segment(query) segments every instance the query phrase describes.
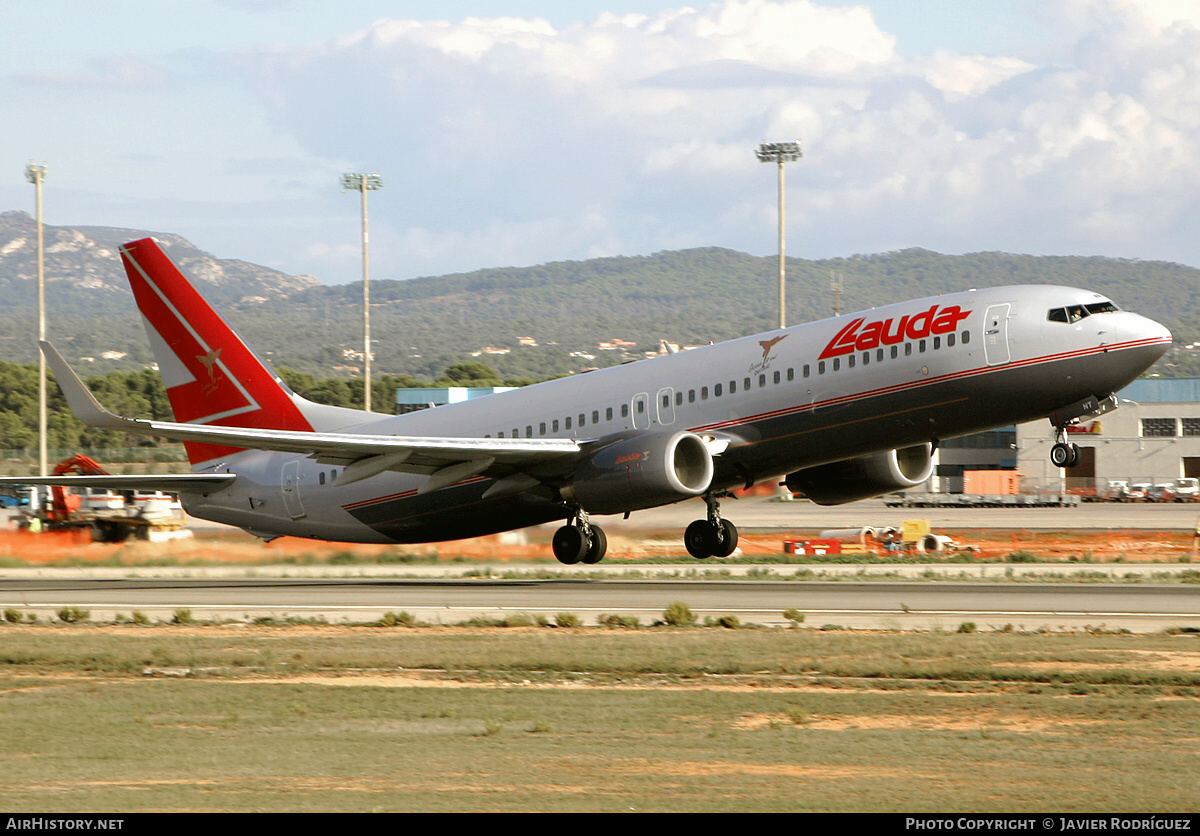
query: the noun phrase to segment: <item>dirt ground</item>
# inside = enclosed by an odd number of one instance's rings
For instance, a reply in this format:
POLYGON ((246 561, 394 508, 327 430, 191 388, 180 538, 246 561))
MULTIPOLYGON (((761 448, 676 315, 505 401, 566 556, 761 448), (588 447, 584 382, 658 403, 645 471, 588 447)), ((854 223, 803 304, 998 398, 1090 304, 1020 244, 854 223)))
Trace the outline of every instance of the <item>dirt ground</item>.
MULTIPOLYGON (((368 561, 406 553, 434 559, 477 559, 481 561, 529 561, 555 563, 550 548, 551 528, 544 528, 449 542, 406 546, 328 543, 288 537, 265 544, 239 532, 200 531, 195 538, 157 543, 133 541, 122 544, 89 543, 86 534, 0 532, 0 556, 40 565, 65 562, 138 564, 151 562, 267 564, 299 561, 324 562, 341 558, 368 561)), ((955 547, 981 560, 1001 560, 1013 552, 1027 553, 1039 562, 1179 562, 1195 555, 1192 531, 1062 531, 989 529, 935 531, 952 538, 955 547)), ((610 534, 607 562, 685 555, 679 533, 647 530, 633 534, 610 534)), ((777 557, 784 552, 784 541, 815 538, 818 532, 800 530, 741 534, 740 547, 743 557, 777 557)))

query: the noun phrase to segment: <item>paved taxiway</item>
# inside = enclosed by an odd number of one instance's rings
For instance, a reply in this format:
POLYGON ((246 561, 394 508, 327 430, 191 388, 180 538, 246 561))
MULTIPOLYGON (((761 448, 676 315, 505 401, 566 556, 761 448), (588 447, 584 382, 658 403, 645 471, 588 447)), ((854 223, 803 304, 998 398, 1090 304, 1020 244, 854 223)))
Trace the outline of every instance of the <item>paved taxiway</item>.
MULTIPOLYGON (((650 624, 671 601, 683 600, 702 617, 734 614, 744 621, 770 625, 786 624, 781 611, 791 607, 805 613, 807 626, 831 624, 857 628, 955 629, 964 621, 975 621, 982 630, 1012 625, 1014 629, 1122 628, 1140 632, 1176 627, 1200 628, 1200 587, 1193 585, 1128 585, 963 583, 971 578, 1065 570, 1066 566, 936 566, 959 581, 931 583, 869 582, 869 574, 886 567, 821 566, 823 575, 866 573, 863 578, 840 582, 781 581, 803 566, 758 566, 756 581, 686 580, 687 572, 723 569, 717 560, 671 567, 634 567, 608 563, 595 567, 554 567, 567 575, 578 571, 579 580, 504 580, 458 577, 467 566, 257 567, 249 571, 218 567, 175 569, 25 569, 0 571, 0 608, 11 607, 47 618, 66 605, 90 609, 95 620, 107 620, 139 610, 155 620, 169 620, 177 609, 190 609, 197 619, 323 618, 333 623, 375 621, 385 612, 406 610, 427 623, 458 623, 476 616, 499 617, 522 613, 552 617, 559 612, 574 612, 587 624, 606 612, 635 616, 650 624), (643 568, 647 577, 683 576, 664 580, 582 579, 643 568), (326 577, 297 578, 306 573, 326 573, 326 577)), ((723 513, 747 531, 796 530, 893 525, 910 518, 929 518, 936 529, 1195 530, 1200 506, 1189 504, 1089 504, 1074 508, 1000 509, 893 509, 876 499, 833 508, 756 497, 723 503, 723 513)), ((692 501, 633 515, 629 521, 616 517, 595 517, 608 532, 676 539, 689 521, 703 515, 703 502, 692 501)), ((1079 565, 1079 570, 1124 574, 1188 570, 1189 566, 1079 565)), ((755 567, 728 567, 731 573, 755 571, 755 567)), ((494 573, 516 568, 495 566, 494 573)))
POLYGON ((559 612, 572 612, 589 624, 605 613, 636 615, 645 625, 660 617, 668 603, 684 600, 700 617, 733 614, 743 621, 767 625, 787 625, 783 610, 793 608, 805 614, 807 626, 837 625, 856 628, 911 629, 955 629, 964 621, 975 621, 981 629, 998 629, 1010 624, 1015 630, 1104 628, 1148 632, 1173 627, 1200 629, 1200 589, 1193 585, 1127 585, 958 583, 638 580, 346 579, 243 578, 239 579, 73 579, 29 578, 0 580, 0 605, 49 616, 66 605, 87 608, 98 621, 139 610, 155 620, 169 620, 176 609, 189 609, 196 619, 323 618, 333 623, 374 621, 386 612, 408 611, 423 622, 454 624, 476 616, 543 615, 551 619, 559 612))

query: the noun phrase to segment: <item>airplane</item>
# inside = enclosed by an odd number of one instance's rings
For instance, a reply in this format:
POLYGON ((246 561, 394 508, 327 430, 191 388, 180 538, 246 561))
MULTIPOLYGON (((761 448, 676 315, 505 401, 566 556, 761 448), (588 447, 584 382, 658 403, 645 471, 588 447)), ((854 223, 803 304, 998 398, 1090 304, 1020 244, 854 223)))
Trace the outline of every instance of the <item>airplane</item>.
POLYGON ((734 488, 772 479, 822 505, 840 504, 918 485, 932 476, 935 451, 942 440, 1048 417, 1056 435, 1051 463, 1068 468, 1078 461, 1078 447, 1067 442, 1067 426, 1117 407, 1115 393, 1135 379, 1167 350, 1173 337, 1165 327, 1086 289, 1032 285, 973 290, 884 306, 402 415, 390 415, 318 404, 298 396, 237 336, 151 237, 121 246, 121 256, 169 397, 176 422, 118 416, 103 407, 50 343, 40 344, 72 409, 86 425, 180 440, 185 446, 193 471, 170 475, 0 478, 0 482, 78 485, 178 492, 187 514, 244 529, 267 540, 282 536, 365 543, 410 543, 455 540, 563 520, 551 539, 553 553, 562 564, 597 563, 607 551, 607 537, 590 516, 623 514, 703 496, 708 512, 684 530, 685 547, 695 558, 728 557, 737 547, 738 527, 721 515, 720 502, 734 488))

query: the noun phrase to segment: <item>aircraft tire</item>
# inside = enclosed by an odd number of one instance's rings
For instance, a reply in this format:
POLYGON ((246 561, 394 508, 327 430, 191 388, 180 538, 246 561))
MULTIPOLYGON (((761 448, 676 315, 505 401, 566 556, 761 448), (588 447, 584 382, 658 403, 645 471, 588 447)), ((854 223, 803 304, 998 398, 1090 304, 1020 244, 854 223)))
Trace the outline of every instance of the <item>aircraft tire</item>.
POLYGON ((1074 445, 1058 442, 1053 445, 1050 452, 1050 459, 1053 466, 1063 468, 1074 466, 1078 460, 1078 448, 1074 445))
POLYGON ((690 524, 685 531, 684 538, 685 547, 690 555, 698 559, 705 559, 712 556, 717 545, 714 529, 706 519, 704 520, 697 520, 690 524))
POLYGON ((721 558, 728 557, 736 550, 739 540, 738 529, 730 520, 721 519, 721 526, 720 535, 716 540, 718 541, 712 551, 713 556, 721 558))
POLYGON ((605 555, 607 548, 607 537, 601 528, 594 525, 590 525, 591 536, 588 547, 582 559, 583 564, 595 564, 600 562, 605 555))
POLYGON ((588 544, 580 528, 569 524, 561 527, 554 534, 552 540, 552 550, 557 560, 563 564, 570 565, 579 563, 584 557, 588 550, 588 544))

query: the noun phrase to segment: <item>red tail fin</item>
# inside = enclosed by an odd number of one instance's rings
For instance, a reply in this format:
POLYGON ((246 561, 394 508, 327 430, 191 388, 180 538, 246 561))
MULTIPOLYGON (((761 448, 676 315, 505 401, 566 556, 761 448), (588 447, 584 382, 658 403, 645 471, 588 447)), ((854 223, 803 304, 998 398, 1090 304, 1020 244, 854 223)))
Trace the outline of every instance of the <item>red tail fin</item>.
MULTIPOLYGON (((216 313, 152 238, 130 242, 121 248, 122 258, 177 420, 181 422, 272 429, 309 431, 313 428, 280 381, 216 313)), ((193 464, 226 456, 237 450, 204 444, 187 443, 188 454, 193 464)))

